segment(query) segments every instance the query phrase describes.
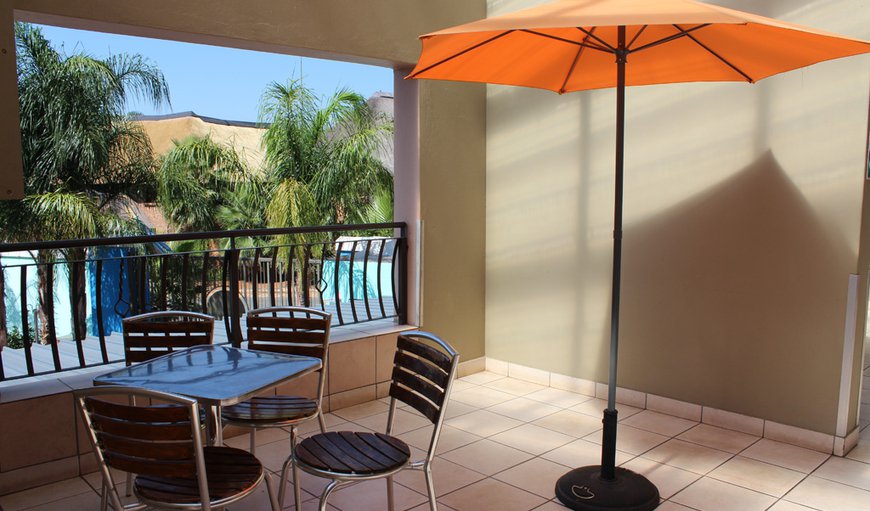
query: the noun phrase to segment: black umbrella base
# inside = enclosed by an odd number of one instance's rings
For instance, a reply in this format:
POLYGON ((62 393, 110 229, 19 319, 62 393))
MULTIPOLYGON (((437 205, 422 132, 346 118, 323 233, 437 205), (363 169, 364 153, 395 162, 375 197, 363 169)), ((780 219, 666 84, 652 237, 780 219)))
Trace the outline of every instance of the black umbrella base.
POLYGON ((593 511, 650 511, 659 506, 660 497, 658 489, 645 477, 624 468, 616 467, 614 480, 601 479, 601 466, 587 466, 572 470, 564 475, 557 481, 555 489, 556 495, 563 504, 572 510, 593 511))

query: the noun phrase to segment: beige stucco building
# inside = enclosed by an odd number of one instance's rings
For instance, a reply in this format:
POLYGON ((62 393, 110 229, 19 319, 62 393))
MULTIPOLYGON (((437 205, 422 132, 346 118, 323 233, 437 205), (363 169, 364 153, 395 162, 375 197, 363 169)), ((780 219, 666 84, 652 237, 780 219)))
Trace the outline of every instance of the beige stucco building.
MULTIPOLYGON (((628 90, 627 114, 624 263, 619 386, 629 390, 621 397, 640 404, 695 405, 706 411, 753 418, 787 433, 808 431, 833 451, 846 449, 857 431, 870 247, 867 171, 869 57, 863 55, 777 76, 758 84, 688 84, 642 87, 628 90)), ((606 90, 565 95, 498 86, 402 80, 419 55, 418 34, 538 3, 532 0, 487 0, 257 1, 4 0, 0 14, 0 164, 3 195, 20 192, 12 19, 382 65, 395 69, 395 154, 396 216, 410 226, 412 322, 453 342, 466 360, 579 385, 606 381, 610 297, 614 92, 606 90)), ((852 0, 767 1, 719 0, 715 3, 870 40, 870 9, 852 0)))

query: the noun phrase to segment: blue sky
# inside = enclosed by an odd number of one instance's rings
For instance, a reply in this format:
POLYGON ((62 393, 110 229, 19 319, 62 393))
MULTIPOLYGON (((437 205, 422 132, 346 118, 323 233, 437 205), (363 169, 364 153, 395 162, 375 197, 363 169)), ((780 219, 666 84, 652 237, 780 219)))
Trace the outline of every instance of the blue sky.
POLYGON ((163 72, 170 89, 171 106, 156 110, 150 104, 131 101, 127 109, 149 115, 176 112, 193 111, 200 115, 238 121, 256 121, 260 95, 270 82, 286 82, 292 77, 298 77, 301 69, 304 84, 313 89, 319 97, 328 96, 341 87, 347 87, 367 97, 378 91, 393 92, 393 71, 386 68, 333 61, 161 40, 68 29, 41 25, 45 37, 59 50, 62 46, 66 55, 82 51, 92 56, 101 57, 119 53, 138 53, 151 60, 163 72))

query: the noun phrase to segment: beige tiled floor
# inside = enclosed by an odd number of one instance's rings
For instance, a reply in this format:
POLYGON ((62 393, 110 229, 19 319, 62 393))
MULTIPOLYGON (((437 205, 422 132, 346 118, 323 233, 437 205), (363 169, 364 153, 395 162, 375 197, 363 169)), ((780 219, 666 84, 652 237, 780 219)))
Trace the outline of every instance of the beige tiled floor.
MULTIPOLYGON (((865 511, 870 509, 870 428, 866 422, 860 445, 843 459, 809 450, 638 408, 621 406, 617 462, 629 469, 644 474, 657 485, 664 500, 659 511, 813 511, 865 511)), ((601 412, 605 402, 590 397, 484 372, 461 379, 456 386, 434 468, 434 477, 441 510, 556 511, 563 508, 553 496, 554 480, 574 466, 599 463, 601 412)), ((97 510, 99 479, 93 474, 1 497, 1 511, 36 510, 97 510)), ((385 482, 373 481, 337 491, 330 499, 331 510, 348 511, 383 510, 386 506, 385 482)), ((383 401, 375 401, 328 413, 327 422, 329 429, 383 429, 388 405, 383 401)), ((407 471, 395 477, 397 509, 427 509, 425 484, 421 472, 407 471)), ((432 430, 423 419, 406 408, 399 415, 396 432, 420 456, 432 430)), ((278 471, 288 448, 288 433, 280 430, 258 434, 258 455, 269 470, 278 471)), ((316 509, 316 497, 327 481, 303 474, 304 509, 316 509)), ((240 510, 269 509, 263 489, 254 497, 230 508, 240 510)), ((246 447, 247 436, 228 440, 232 446, 246 447)), ((315 426, 302 428, 305 433, 314 430, 315 426)), ((293 508, 288 497, 286 510, 293 508)))

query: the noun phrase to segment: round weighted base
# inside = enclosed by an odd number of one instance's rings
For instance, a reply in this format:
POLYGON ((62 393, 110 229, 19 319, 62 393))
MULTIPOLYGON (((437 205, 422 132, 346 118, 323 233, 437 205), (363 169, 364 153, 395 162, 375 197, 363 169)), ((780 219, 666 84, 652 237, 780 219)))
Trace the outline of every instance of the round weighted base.
POLYGON ((557 481, 555 489, 556 495, 563 504, 572 510, 593 511, 651 511, 659 505, 660 496, 657 487, 643 476, 624 468, 616 467, 614 480, 606 480, 601 478, 601 466, 587 466, 572 470, 564 475, 557 481))

